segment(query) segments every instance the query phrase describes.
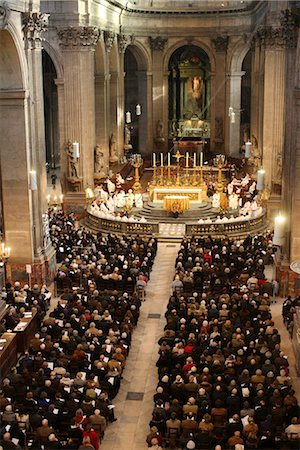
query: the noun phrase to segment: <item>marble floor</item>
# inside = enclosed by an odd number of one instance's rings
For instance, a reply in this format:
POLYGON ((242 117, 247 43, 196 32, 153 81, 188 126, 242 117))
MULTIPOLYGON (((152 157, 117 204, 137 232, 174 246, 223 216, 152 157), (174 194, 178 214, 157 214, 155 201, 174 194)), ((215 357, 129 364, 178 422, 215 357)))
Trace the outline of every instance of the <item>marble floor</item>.
POLYGON ((146 299, 141 308, 141 315, 136 329, 133 334, 132 345, 124 372, 120 390, 114 401, 115 407, 115 415, 119 420, 110 425, 105 433, 105 437, 101 445, 101 450, 140 450, 148 448, 145 441, 149 429, 148 425, 151 418, 153 407, 153 396, 158 382, 156 364, 158 357, 158 349, 157 342, 163 331, 165 320, 164 316, 170 293, 170 288, 174 273, 174 264, 180 244, 171 244, 159 243, 157 256, 155 260, 150 280, 147 286, 146 299), (138 397, 132 393, 141 393, 142 400, 129 400, 128 397, 138 397))

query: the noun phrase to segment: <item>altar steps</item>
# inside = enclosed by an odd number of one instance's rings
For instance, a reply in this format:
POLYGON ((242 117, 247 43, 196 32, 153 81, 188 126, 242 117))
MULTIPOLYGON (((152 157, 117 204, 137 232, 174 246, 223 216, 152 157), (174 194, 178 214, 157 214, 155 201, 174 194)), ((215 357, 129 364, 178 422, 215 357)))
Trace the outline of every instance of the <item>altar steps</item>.
POLYGON ((144 217, 149 221, 158 223, 159 222, 176 223, 197 222, 200 218, 204 219, 217 217, 218 213, 213 211, 210 205, 206 203, 193 207, 193 209, 190 209, 179 215, 178 218, 174 218, 169 212, 165 211, 162 207, 158 206, 154 206, 153 204, 149 203, 143 207, 143 209, 135 210, 131 211, 134 216, 139 218, 144 217))

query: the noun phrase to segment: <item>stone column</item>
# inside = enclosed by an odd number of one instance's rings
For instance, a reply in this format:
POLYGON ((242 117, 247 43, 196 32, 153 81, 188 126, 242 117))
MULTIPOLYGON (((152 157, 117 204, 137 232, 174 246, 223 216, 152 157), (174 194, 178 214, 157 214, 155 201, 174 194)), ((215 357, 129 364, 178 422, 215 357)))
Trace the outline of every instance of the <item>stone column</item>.
POLYGON ((167 44, 168 40, 165 38, 159 36, 155 38, 150 37, 149 42, 152 52, 152 103, 153 113, 152 134, 154 145, 154 149, 157 151, 163 151, 167 148, 168 132, 168 92, 167 88, 168 84, 168 74, 163 74, 163 52, 167 44), (157 124, 159 120, 163 123, 163 136, 164 140, 157 140, 157 124))
MULTIPOLYGON (((23 14, 22 18, 26 57, 27 61, 30 91, 29 114, 30 140, 30 170, 36 172, 37 184, 37 189, 31 191, 32 210, 34 223, 33 227, 34 249, 34 262, 37 267, 43 267, 44 261, 44 246, 50 245, 50 239, 44 236, 43 221, 43 214, 47 214, 47 205, 46 194, 47 190, 46 161, 45 136, 44 115, 43 85, 42 72, 42 34, 47 28, 47 16, 39 13, 30 11, 23 14)), ((43 279, 46 273, 41 273, 43 279)))
MULTIPOLYGON (((227 121, 226 100, 226 61, 228 44, 229 40, 228 36, 219 36, 211 40, 216 52, 216 72, 214 78, 214 82, 215 88, 211 90, 211 94, 214 98, 213 105, 214 103, 215 116, 211 116, 211 122, 214 121, 211 140, 213 140, 211 147, 216 151, 221 152, 228 151, 225 147, 225 129, 227 121)), ((231 152, 230 147, 228 152, 231 152)))
POLYGON ((281 184, 284 135, 285 88, 285 50, 280 47, 272 47, 270 41, 270 46, 266 47, 265 52, 265 69, 264 74, 265 78, 263 120, 263 166, 266 171, 266 185, 270 188, 276 184, 281 184))
POLYGON ((96 138, 96 144, 100 146, 103 151, 104 172, 107 174, 107 170, 109 165, 109 132, 108 128, 107 107, 107 99, 106 95, 108 79, 108 75, 100 74, 95 76, 95 116, 96 138))
POLYGON ((34 281, 54 277, 55 265, 55 252, 51 244, 49 233, 46 196, 47 188, 45 135, 44 114, 44 106, 42 68, 42 34, 47 28, 48 16, 37 12, 30 11, 23 14, 22 19, 25 47, 25 52, 27 61, 30 93, 30 101, 28 104, 30 135, 30 171, 35 171, 37 180, 37 189, 30 191, 33 220, 34 269, 33 274, 34 281))
MULTIPOLYGON (((58 31, 63 58, 64 72, 64 125, 65 129, 64 134, 65 139, 64 146, 69 142, 78 142, 80 153, 77 176, 71 173, 66 155, 62 159, 62 173, 65 179, 65 185, 67 185, 67 193, 65 200, 65 205, 82 205, 84 201, 83 191, 88 187, 93 187, 94 165, 95 130, 95 109, 94 50, 100 34, 96 27, 69 27, 58 31)), ((65 146, 63 153, 67 151, 65 146)))
POLYGON ((294 115, 294 125, 292 133, 294 133, 294 139, 292 151, 292 157, 290 169, 291 173, 291 180, 293 183, 290 190, 288 189, 287 193, 291 199, 291 208, 289 212, 290 214, 290 233, 288 236, 290 239, 290 261, 300 260, 300 225, 299 227, 300 219, 300 167, 299 163, 300 159, 300 83, 298 88, 294 89, 294 105, 293 109, 294 115))
POLYGON ((260 70, 260 47, 257 41, 253 41, 252 53, 251 76, 251 120, 250 139, 253 134, 258 140, 258 127, 260 112, 259 106, 260 90, 259 91, 260 83, 260 76, 261 78, 260 70))
POLYGON ((240 142, 240 121, 241 99, 241 84, 242 76, 246 73, 243 71, 238 72, 234 72, 230 73, 230 105, 233 109, 235 113, 235 123, 231 123, 230 118, 227 113, 229 124, 229 149, 230 155, 235 156, 239 156, 240 142))
POLYGON ((139 93, 138 101, 141 105, 142 109, 142 114, 138 117, 139 137, 139 151, 143 154, 149 153, 149 147, 148 149, 149 140, 148 135, 149 131, 148 116, 148 77, 147 72, 143 71, 138 71, 137 75, 138 81, 138 95, 139 93))

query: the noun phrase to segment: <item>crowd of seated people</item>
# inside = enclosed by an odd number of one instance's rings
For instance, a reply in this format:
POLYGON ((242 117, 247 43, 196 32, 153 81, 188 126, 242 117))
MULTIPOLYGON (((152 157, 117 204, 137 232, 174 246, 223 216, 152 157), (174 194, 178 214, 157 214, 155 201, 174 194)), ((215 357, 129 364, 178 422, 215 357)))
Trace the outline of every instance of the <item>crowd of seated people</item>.
POLYGON ((81 286, 86 289, 92 279, 96 285, 97 290, 112 289, 123 290, 133 292, 137 276, 141 274, 148 279, 157 248, 157 243, 155 239, 142 239, 138 237, 123 236, 119 239, 109 234, 105 236, 101 233, 94 234, 82 227, 76 227, 74 218, 71 214, 66 218, 61 214, 54 214, 50 221, 50 229, 53 244, 57 251, 57 261, 59 265, 56 278, 58 292, 62 292, 67 287, 81 286))
POLYGON ((60 262, 65 268, 66 278, 73 271, 79 270, 86 281, 80 286, 65 287, 55 309, 43 318, 40 329, 31 339, 28 351, 20 359, 17 366, 13 368, 2 382, 0 394, 1 425, 0 434, 0 445, 4 450, 21 448, 49 450, 98 449, 108 423, 115 421, 113 400, 119 389, 131 342, 132 333, 138 321, 141 301, 136 292, 129 293, 122 289, 97 289, 98 276, 108 267, 110 272, 114 272, 116 267, 120 268, 121 275, 125 260, 129 270, 134 266, 138 270, 130 275, 141 284, 147 282, 156 252, 156 243, 155 239, 102 237, 98 240, 92 235, 75 226, 73 219, 60 214, 51 221, 53 239, 57 248, 64 246, 67 254, 61 257, 60 262), (78 254, 78 236, 84 241, 78 254))
POLYGON ((294 324, 294 316, 296 312, 296 307, 300 307, 300 297, 292 298, 289 295, 285 300, 282 306, 282 314, 283 320, 290 335, 291 338, 293 334, 294 324))
POLYGON ((154 399, 154 407, 147 442, 150 448, 168 447, 168 448, 233 450, 242 449, 282 449, 299 448, 300 439, 299 406, 291 383, 288 360, 281 348, 281 339, 270 314, 270 296, 267 292, 272 292, 272 283, 264 278, 264 265, 272 259, 272 249, 271 235, 248 237, 243 242, 235 242, 226 238, 217 240, 211 238, 183 240, 176 262, 172 292, 165 316, 167 322, 159 342, 159 358, 157 362, 159 380, 154 399))

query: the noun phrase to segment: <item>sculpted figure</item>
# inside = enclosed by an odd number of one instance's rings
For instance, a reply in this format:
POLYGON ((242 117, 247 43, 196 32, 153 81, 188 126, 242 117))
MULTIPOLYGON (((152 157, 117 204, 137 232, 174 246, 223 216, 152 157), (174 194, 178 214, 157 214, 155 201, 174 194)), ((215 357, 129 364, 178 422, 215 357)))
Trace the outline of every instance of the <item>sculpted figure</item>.
POLYGON ((112 163, 114 163, 118 161, 118 158, 116 144, 116 139, 114 133, 111 133, 109 140, 109 147, 110 157, 109 161, 112 163))
POLYGON ((68 158, 69 176, 71 178, 79 178, 78 175, 78 170, 79 158, 75 157, 74 158, 73 144, 69 141, 66 146, 67 154, 68 158))
POLYGON ((94 151, 94 168, 95 174, 99 175, 104 177, 105 175, 103 168, 104 168, 104 163, 103 158, 104 154, 99 145, 97 144, 94 151))

